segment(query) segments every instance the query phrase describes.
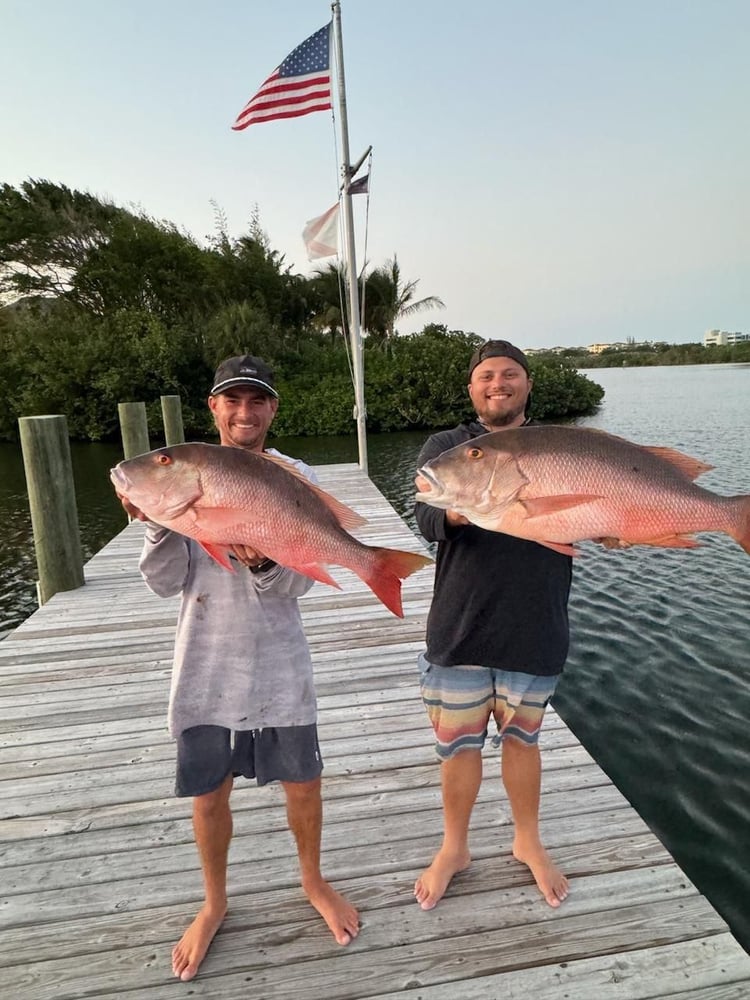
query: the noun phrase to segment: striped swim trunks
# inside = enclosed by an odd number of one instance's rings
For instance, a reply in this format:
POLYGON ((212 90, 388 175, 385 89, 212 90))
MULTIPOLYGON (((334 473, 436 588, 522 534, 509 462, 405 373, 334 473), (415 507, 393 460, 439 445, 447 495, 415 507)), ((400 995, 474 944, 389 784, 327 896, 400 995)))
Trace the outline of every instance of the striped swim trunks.
POLYGON ((508 737, 517 739, 530 746, 537 744, 545 710, 561 675, 540 676, 473 665, 443 667, 429 662, 422 653, 418 660, 422 697, 436 737, 436 753, 441 760, 449 759, 464 748, 482 750, 486 739, 489 719, 493 716, 499 733, 493 739, 493 744, 498 747, 502 739, 508 737))

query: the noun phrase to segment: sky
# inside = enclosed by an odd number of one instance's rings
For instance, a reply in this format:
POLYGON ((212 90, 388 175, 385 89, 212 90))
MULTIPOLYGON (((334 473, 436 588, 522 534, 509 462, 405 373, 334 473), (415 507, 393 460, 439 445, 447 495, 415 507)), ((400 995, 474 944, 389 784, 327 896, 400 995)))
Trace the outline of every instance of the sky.
MULTIPOLYGON (((750 2, 733 0, 478 0, 471 4, 434 0, 342 0, 343 43, 351 161, 373 146, 370 197, 355 197, 357 266, 380 266, 396 253, 404 280, 418 280, 416 298, 438 295, 446 306, 398 322, 399 333, 411 333, 431 322, 532 348, 650 340, 678 343, 701 341, 706 329, 750 330, 750 2)), ((216 232, 216 212, 223 214, 231 237, 246 233, 255 208, 270 242, 294 273, 312 274, 301 236, 305 223, 336 203, 341 156, 330 111, 231 131, 237 113, 285 56, 330 19, 330 5, 322 0, 213 0, 65 0, 0 0, 0 80, 4 97, 0 133, 0 181, 16 186, 28 178, 52 180, 176 224, 202 242, 216 232)))

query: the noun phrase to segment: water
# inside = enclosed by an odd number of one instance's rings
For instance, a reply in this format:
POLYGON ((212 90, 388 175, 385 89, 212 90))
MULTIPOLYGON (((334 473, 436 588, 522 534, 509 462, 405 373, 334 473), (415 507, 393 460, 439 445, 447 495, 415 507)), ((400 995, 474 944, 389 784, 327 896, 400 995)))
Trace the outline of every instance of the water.
MULTIPOLYGON (((573 649, 555 701, 558 709, 590 752, 630 800, 695 883, 723 915, 746 950, 750 950, 750 742, 747 731, 750 714, 750 557, 725 535, 702 536, 703 548, 693 550, 636 548, 612 553, 590 544, 577 564, 571 608, 573 649)), ((591 374, 606 388, 605 403, 596 417, 581 421, 647 444, 669 445, 716 466, 699 484, 722 494, 750 493, 750 365, 600 370, 591 374)))
MULTIPOLYGON (((20 446, 0 442, 0 635, 16 626, 37 608, 36 587, 37 570, 22 457, 20 446)), ((109 483, 108 469, 123 457, 121 447, 113 444, 83 444, 72 442, 71 453, 82 547, 85 559, 90 558, 126 525, 125 515, 109 483)))
MULTIPOLYGON (((750 951, 750 741, 747 734, 750 715, 750 557, 727 536, 710 535, 699 550, 650 550, 642 547, 615 553, 587 543, 576 563, 571 609, 573 639, 570 657, 556 697, 556 706, 578 737, 642 815, 690 877, 725 918, 744 947, 750 951)), ((750 493, 750 364, 597 370, 589 375, 606 388, 605 402, 597 415, 577 422, 602 428, 644 444, 670 445, 716 466, 699 483, 719 493, 750 493)), ((0 631, 14 627, 35 609, 35 565, 20 449, 0 444, 0 631)), ((107 469, 122 457, 118 445, 72 445, 72 455, 83 546, 88 558, 125 525, 125 517, 108 483, 107 469)), ((370 477, 412 526, 413 473, 424 433, 377 435, 369 440, 370 477)), ((274 445, 313 464, 357 461, 355 438, 277 439, 274 445)))

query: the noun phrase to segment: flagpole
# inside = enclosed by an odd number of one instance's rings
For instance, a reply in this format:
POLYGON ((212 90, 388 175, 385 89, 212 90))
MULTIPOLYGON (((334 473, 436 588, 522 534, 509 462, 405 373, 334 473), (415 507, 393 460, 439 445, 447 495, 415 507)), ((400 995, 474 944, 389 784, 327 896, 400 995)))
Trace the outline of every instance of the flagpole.
POLYGON ((332 2, 335 53, 336 58, 340 129, 342 153, 343 205, 345 260, 349 294, 349 326, 353 371, 355 400, 354 413, 357 429, 359 465, 364 472, 368 472, 366 429, 366 410, 364 392, 364 371, 361 333, 358 282, 356 264, 353 215, 350 183, 353 172, 349 160, 349 144, 340 6, 339 0, 332 2))

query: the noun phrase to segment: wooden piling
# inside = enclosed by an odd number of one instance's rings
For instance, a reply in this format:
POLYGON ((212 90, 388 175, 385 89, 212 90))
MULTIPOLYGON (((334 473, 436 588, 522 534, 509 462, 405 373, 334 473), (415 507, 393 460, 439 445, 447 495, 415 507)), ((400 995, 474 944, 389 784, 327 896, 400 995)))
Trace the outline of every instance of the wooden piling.
POLYGON ((83 561, 68 433, 65 415, 42 415, 19 418, 20 436, 32 524, 39 579, 37 588, 39 603, 44 605, 56 592, 76 589, 84 584, 83 561))
POLYGON ((181 407, 181 400, 179 395, 161 395, 161 403, 165 436, 165 443, 169 445, 180 444, 185 441, 181 407))
POLYGON ((147 452, 151 450, 149 441, 146 409, 145 402, 123 402, 118 404, 118 413, 120 424, 124 458, 128 459, 147 452))

